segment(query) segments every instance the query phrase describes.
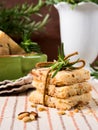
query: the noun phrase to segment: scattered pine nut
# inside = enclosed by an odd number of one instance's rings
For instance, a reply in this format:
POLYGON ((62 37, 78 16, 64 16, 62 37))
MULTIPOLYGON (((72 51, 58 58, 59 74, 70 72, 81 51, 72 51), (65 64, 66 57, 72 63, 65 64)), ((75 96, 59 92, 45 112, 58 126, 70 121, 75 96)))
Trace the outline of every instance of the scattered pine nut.
POLYGON ((22 112, 18 114, 18 119, 21 120, 25 117, 28 116, 29 116, 30 113, 28 112, 22 112))
POLYGON ((36 112, 32 111, 30 112, 23 112, 19 113, 17 118, 20 120, 23 120, 25 122, 29 122, 34 120, 38 118, 38 114, 36 112))
POLYGON ((24 122, 28 122, 32 120, 31 119, 30 116, 25 116, 23 119, 24 122))
POLYGON ((32 111, 31 110, 30 115, 36 117, 34 118, 38 118, 38 114, 36 112, 32 111))
POLYGON ((34 115, 30 114, 30 118, 32 121, 36 119, 34 115))

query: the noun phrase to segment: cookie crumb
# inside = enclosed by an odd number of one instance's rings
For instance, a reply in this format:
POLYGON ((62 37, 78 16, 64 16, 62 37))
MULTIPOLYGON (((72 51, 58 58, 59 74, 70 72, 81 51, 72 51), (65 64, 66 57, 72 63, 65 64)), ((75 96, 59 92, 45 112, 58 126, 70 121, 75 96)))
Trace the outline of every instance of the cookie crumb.
POLYGON ((77 113, 79 112, 79 109, 75 109, 74 112, 77 113))
POLYGON ((58 111, 57 113, 60 115, 65 115, 66 114, 65 111, 58 111))
POLYGON ((46 111, 47 110, 46 107, 43 107, 41 106, 37 108, 39 110, 37 111, 43 112, 41 111, 46 111))
POLYGON ((37 106, 37 105, 33 103, 32 102, 31 107, 36 108, 37 106))

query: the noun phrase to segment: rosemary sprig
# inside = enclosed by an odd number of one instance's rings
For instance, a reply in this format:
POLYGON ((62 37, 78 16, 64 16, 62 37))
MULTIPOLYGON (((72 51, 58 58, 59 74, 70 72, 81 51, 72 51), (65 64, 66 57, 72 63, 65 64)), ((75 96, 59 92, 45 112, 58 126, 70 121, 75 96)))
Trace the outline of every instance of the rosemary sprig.
POLYGON ((98 60, 97 62, 96 60, 95 65, 90 65, 91 67, 91 76, 96 79, 98 79, 98 60))
POLYGON ((44 6, 44 2, 41 0, 39 0, 37 4, 35 5, 32 3, 31 5, 27 3, 23 3, 22 5, 18 4, 15 6, 10 8, 4 7, 4 5, 0 7, 0 29, 7 33, 7 34, 12 35, 17 35, 23 37, 25 36, 23 35, 28 35, 30 36, 32 32, 37 31, 43 27, 47 22, 49 16, 48 14, 41 20, 37 22, 34 19, 33 15, 37 15, 38 17, 42 17, 42 14, 40 12, 41 8, 44 6))
POLYGON ((52 78, 61 70, 69 70, 78 69, 84 66, 85 64, 86 63, 82 60, 78 59, 76 61, 72 62, 70 62, 70 57, 78 54, 78 52, 73 53, 67 56, 64 55, 64 48, 62 43, 61 46, 58 50, 58 59, 51 67, 51 71, 55 71, 54 72, 52 76, 52 78), (78 63, 81 62, 83 63, 83 66, 77 67, 73 66, 78 63))
POLYGON ((79 69, 85 66, 85 61, 83 60, 77 59, 77 60, 72 62, 70 61, 70 57, 78 54, 78 52, 73 52, 75 53, 70 54, 67 56, 64 55, 64 51, 63 44, 61 44, 61 46, 58 50, 58 57, 57 61, 52 62, 48 62, 38 63, 36 65, 37 69, 39 67, 50 67, 50 71, 52 72, 53 71, 52 79, 60 70, 68 70, 79 69), (83 63, 79 66, 73 66, 78 63, 83 63))
MULTIPOLYGON (((28 3, 18 4, 16 6, 9 8, 5 7, 4 5, 0 6, 0 30, 4 31, 4 32, 13 37, 15 36, 16 37, 20 37, 18 38, 22 39, 22 43, 21 43, 23 47, 27 48, 26 43, 30 43, 28 44, 33 47, 32 48, 31 50, 31 47, 28 48, 27 50, 26 48, 27 52, 33 51, 32 50, 35 47, 35 44, 32 43, 30 39, 33 32, 38 31, 42 29, 47 23, 49 16, 49 14, 46 14, 44 17, 40 12, 40 11, 45 4, 43 1, 44 0, 38 0, 38 3, 36 4, 33 3, 29 4, 28 3), (40 19, 37 23, 37 21, 35 21, 33 16, 41 17, 41 21, 40 19)), ((36 50, 38 49, 39 51, 39 47, 36 45, 36 50)))
POLYGON ((35 42, 31 41, 31 39, 25 39, 20 43, 22 44, 20 44, 23 49, 28 53, 29 53, 33 51, 39 53, 41 53, 41 50, 39 45, 35 42))

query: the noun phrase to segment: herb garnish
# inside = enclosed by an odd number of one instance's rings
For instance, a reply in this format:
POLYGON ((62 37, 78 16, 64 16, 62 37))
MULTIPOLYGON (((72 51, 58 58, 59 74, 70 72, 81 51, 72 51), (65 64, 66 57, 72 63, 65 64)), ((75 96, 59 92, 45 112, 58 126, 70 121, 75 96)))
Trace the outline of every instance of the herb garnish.
POLYGON ((61 70, 68 70, 79 69, 85 66, 85 61, 80 59, 76 59, 78 60, 72 62, 70 61, 70 57, 71 57, 78 54, 78 52, 75 52, 66 56, 64 54, 64 50, 63 45, 62 43, 60 48, 58 48, 58 60, 53 62, 45 62, 37 63, 36 66, 37 68, 42 67, 50 67, 50 71, 54 71, 53 76, 52 74, 52 78, 61 70), (83 63, 79 66, 73 66, 78 63, 83 63))
POLYGON ((91 67, 91 76, 96 79, 98 79, 98 60, 97 62, 96 60, 95 65, 90 65, 91 67))
POLYGON ((35 42, 31 41, 31 39, 24 39, 21 43, 21 47, 28 53, 32 52, 33 51, 39 53, 41 53, 41 50, 39 45, 35 42))
POLYGON ((5 7, 5 6, 3 3, 0 7, 0 30, 1 30, 8 34, 8 35, 12 37, 16 36, 14 37, 19 37, 22 41, 21 45, 25 50, 27 52, 31 52, 32 50, 35 51, 33 48, 36 48, 34 49, 39 50, 39 46, 35 45, 35 43, 34 43, 29 39, 31 39, 31 35, 33 32, 41 30, 47 23, 49 16, 49 14, 46 14, 44 17, 40 12, 40 11, 45 4, 42 0, 38 0, 38 3, 36 4, 33 3, 29 4, 28 3, 18 4, 17 5, 10 8, 5 7), (34 16, 41 17, 41 20, 37 21, 34 20, 34 16), (29 46, 26 46, 28 42, 29 46))

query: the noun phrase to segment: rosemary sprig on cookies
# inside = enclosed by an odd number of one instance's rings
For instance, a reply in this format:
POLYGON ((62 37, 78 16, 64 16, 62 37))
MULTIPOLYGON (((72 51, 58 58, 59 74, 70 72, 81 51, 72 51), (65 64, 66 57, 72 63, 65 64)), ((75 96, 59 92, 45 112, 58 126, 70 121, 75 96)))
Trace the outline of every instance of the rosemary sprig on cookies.
POLYGON ((53 76, 52 74, 52 78, 55 77, 56 74, 61 70, 68 70, 79 69, 85 66, 85 61, 80 59, 78 59, 72 62, 70 61, 70 57, 75 56, 73 55, 78 55, 78 52, 75 52, 66 56, 64 54, 64 48, 62 43, 60 48, 58 48, 58 59, 56 61, 52 62, 44 62, 38 63, 36 64, 36 68, 45 67, 50 67, 50 71, 54 71, 53 76), (80 63, 82 63, 78 66, 74 66, 79 63, 80 63))

